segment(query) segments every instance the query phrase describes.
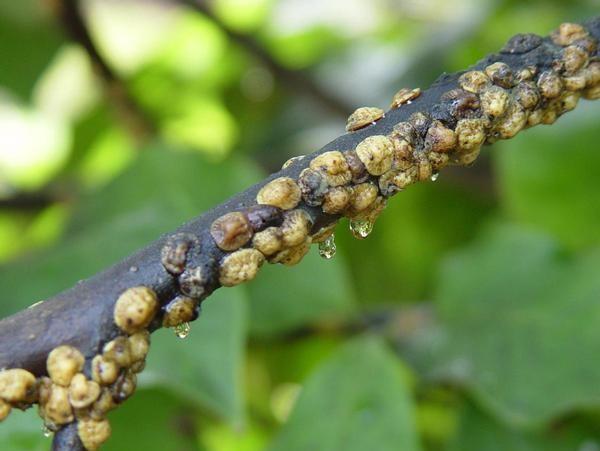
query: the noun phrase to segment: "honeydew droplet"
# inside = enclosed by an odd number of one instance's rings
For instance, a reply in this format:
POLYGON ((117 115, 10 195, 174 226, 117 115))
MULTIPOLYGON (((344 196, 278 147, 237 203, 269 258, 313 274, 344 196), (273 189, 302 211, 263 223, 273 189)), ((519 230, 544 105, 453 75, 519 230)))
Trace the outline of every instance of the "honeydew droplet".
POLYGON ((334 257, 336 252, 336 247, 334 234, 332 234, 323 241, 319 243, 318 247, 319 251, 319 255, 323 258, 330 259, 334 257))
POLYGON ((433 172, 430 178, 431 181, 434 182, 439 178, 439 172, 433 172))
POLYGON ((183 339, 187 338, 191 330, 191 326, 190 326, 189 322, 184 322, 173 327, 176 336, 181 339, 183 339))
POLYGON ((44 437, 48 438, 52 435, 52 431, 50 430, 46 424, 42 424, 42 433, 44 436, 44 437))
POLYGON ((368 220, 360 219, 351 220, 349 226, 350 230, 355 238, 359 239, 363 239, 367 238, 370 233, 372 232, 373 228, 373 222, 368 220))

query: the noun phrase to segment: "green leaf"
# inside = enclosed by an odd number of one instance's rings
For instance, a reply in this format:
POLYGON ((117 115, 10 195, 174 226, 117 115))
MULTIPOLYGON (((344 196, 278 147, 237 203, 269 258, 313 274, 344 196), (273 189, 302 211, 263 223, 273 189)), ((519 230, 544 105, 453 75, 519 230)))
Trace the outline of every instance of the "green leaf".
POLYGON ((4 451, 21 451, 25 450, 38 451, 45 451, 49 449, 51 444, 52 439, 43 435, 42 430, 42 422, 37 413, 37 409, 32 408, 24 412, 14 409, 6 420, 2 422, 0 428, 0 448, 4 451))
POLYGON ((173 396, 162 390, 150 390, 144 389, 136 392, 134 396, 121 406, 109 414, 112 431, 110 439, 102 446, 102 450, 110 451, 131 450, 159 451, 169 449, 183 451, 197 450, 195 433, 192 428, 195 420, 193 406, 187 401, 173 396))
POLYGON ((524 133, 517 138, 501 144, 501 148, 496 152, 503 203, 509 214, 520 221, 537 227, 550 233, 572 249, 600 243, 600 198, 597 194, 599 186, 597 168, 600 164, 600 156, 594 143, 598 138, 597 118, 600 114, 599 105, 586 104, 582 101, 577 110, 560 119, 560 123, 553 127, 540 127, 524 133))
POLYGON ((457 436, 453 439, 448 447, 447 451, 553 451, 576 450, 594 450, 598 448, 598 434, 570 424, 562 424, 544 431, 527 433, 511 429, 495 421, 478 410, 471 405, 467 405, 463 410, 460 420, 460 428, 457 436))
POLYGON ((310 252, 297 267, 290 268, 279 265, 264 265, 259 276, 247 286, 251 302, 251 332, 260 335, 278 333, 324 318, 349 314, 354 311, 355 301, 345 261, 342 255, 337 255, 333 261, 327 261, 319 257, 314 245, 310 252))
POLYGON ((204 407, 238 425, 244 421, 243 408, 242 376, 244 357, 246 330, 246 297, 242 288, 222 289, 215 292, 202 305, 202 312, 199 319, 193 323, 191 332, 185 340, 179 340, 171 330, 163 329, 153 333, 151 351, 148 357, 146 370, 140 375, 140 384, 147 386, 160 386, 167 390, 178 394, 191 402, 204 407))
POLYGON ((363 337, 347 344, 312 375, 303 388, 297 404, 291 416, 269 449, 270 451, 321 450, 334 451, 395 450, 412 451, 420 449, 416 433, 412 399, 399 362, 380 340, 370 337, 363 337))
POLYGON ((19 19, 8 14, 0 14, 0 55, 2 55, 2 69, 0 73, 0 85, 6 86, 23 100, 29 100, 33 88, 40 74, 51 60, 63 40, 56 28, 52 27, 47 18, 40 17, 38 4, 32 7, 31 15, 19 19))
POLYGON ((430 367, 428 376, 450 379, 467 386, 481 404, 511 424, 527 426, 538 426, 557 416, 578 408, 600 405, 600 367, 597 363, 597 351, 600 346, 600 278, 596 275, 600 264, 600 250, 596 249, 580 256, 570 258, 562 255, 558 246, 547 236, 515 227, 496 227, 489 230, 468 248, 456 254, 443 265, 437 300, 437 308, 442 329, 429 336, 430 367))
POLYGON ((340 250, 346 251, 351 263, 352 280, 361 303, 397 302, 404 300, 430 299, 436 268, 440 259, 445 253, 469 240, 489 213, 491 202, 474 189, 465 189, 445 181, 443 172, 436 183, 423 183, 410 187, 389 201, 389 205, 378 219, 370 236, 363 242, 357 242, 348 231, 342 230, 337 235, 340 250))

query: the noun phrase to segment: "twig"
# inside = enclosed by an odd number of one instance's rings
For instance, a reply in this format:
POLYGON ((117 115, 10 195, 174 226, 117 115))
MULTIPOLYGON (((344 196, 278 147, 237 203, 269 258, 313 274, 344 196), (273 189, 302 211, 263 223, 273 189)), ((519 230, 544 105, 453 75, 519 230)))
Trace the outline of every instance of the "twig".
MULTIPOLYGON (((342 216, 350 217, 357 233, 364 235, 389 196, 416 181, 428 179, 447 164, 470 164, 478 155, 481 144, 512 137, 523 128, 541 123, 552 123, 558 116, 575 107, 580 95, 593 100, 600 97, 600 63, 599 59, 600 21, 599 16, 586 24, 587 29, 574 24, 564 24, 548 39, 532 35, 518 35, 512 38, 500 53, 490 55, 465 72, 443 75, 423 94, 403 92, 396 100, 400 105, 381 116, 377 110, 363 110, 353 118, 354 129, 367 116, 366 127, 340 136, 313 154, 293 161, 280 171, 168 234, 114 266, 39 304, 0 321, 0 368, 23 368, 38 377, 46 376, 48 354, 61 345, 68 344, 83 354, 85 361, 84 374, 92 378, 91 360, 95 358, 108 359, 115 351, 104 347, 109 342, 116 343, 137 324, 151 331, 163 326, 173 312, 172 303, 184 300, 201 301, 222 285, 230 286, 253 278, 264 259, 289 265, 297 263, 307 251, 309 243, 322 241, 342 216), (138 312, 149 312, 139 324, 138 312), (264 244, 279 248, 271 253, 264 244), (157 312, 153 309, 157 302, 162 309, 157 312)), ((120 376, 129 374, 129 367, 124 366, 120 376)), ((113 385, 102 389, 114 393, 113 385)))
POLYGON ((81 45, 85 50, 98 74, 105 84, 108 95, 113 101, 118 113, 128 127, 132 134, 137 140, 142 142, 155 134, 155 126, 135 99, 130 95, 124 82, 113 70, 98 50, 90 34, 84 18, 81 13, 79 0, 57 0, 56 5, 56 13, 65 30, 71 39, 81 45))
POLYGON ((275 74, 276 78, 286 84, 293 90, 299 93, 308 95, 314 101, 336 115, 346 116, 352 107, 324 90, 310 78, 311 77, 302 71, 292 70, 284 66, 277 61, 255 40, 251 36, 237 32, 225 24, 211 9, 205 0, 178 0, 183 4, 191 7, 207 17, 214 23, 228 36, 230 40, 236 43, 256 58, 271 71, 275 74))

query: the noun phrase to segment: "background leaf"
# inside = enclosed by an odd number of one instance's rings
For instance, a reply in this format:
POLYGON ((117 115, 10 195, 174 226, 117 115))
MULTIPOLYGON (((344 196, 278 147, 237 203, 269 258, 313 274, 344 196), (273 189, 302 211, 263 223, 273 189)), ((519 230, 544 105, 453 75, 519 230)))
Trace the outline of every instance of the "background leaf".
POLYGON ((407 379, 398 362, 381 341, 372 337, 363 337, 347 344, 315 371, 302 390, 299 400, 288 422, 282 429, 269 450, 274 451, 314 450, 341 451, 363 450, 367 449, 416 451, 420 449, 415 429, 410 391, 407 385, 407 379))
POLYGON ((511 424, 539 425, 557 416, 578 408, 600 405, 600 390, 595 381, 600 380, 600 368, 595 357, 600 345, 600 303, 600 279, 594 276, 600 263, 600 252, 595 250, 578 257, 566 257, 559 252, 559 247, 547 236, 516 227, 498 226, 490 229, 468 248, 452 256, 443 265, 437 300, 441 329, 436 340, 429 342, 433 345, 429 374, 437 378, 449 378, 470 387, 479 402, 511 424))

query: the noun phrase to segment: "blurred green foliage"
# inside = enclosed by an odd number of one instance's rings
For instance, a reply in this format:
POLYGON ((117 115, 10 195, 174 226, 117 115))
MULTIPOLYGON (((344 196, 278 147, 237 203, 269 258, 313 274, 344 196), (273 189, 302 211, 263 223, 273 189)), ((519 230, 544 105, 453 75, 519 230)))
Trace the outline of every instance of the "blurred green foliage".
MULTIPOLYGON (((240 451, 320 450, 591 451, 600 449, 599 280, 596 273, 600 262, 600 188, 596 174, 599 105, 583 104, 552 127, 535 128, 491 147, 472 169, 443 171, 439 182, 415 186, 393 199, 366 242, 356 242, 341 223, 336 234, 339 251, 333 261, 320 260, 315 249, 298 267, 267 266, 251 284, 217 291, 206 303, 187 340, 179 340, 168 329, 157 332, 136 396, 110 415, 114 435, 105 449, 240 451)), ((351 105, 384 105, 399 86, 427 86, 440 72, 462 69, 497 48, 513 33, 545 33, 562 21, 583 19, 599 12, 598 1, 443 0, 368 2, 356 0, 216 0, 212 6, 220 24, 191 10, 158 2, 84 0, 86 16, 94 41, 156 130, 141 140, 128 111, 116 106, 114 96, 94 74, 85 51, 66 39, 48 1, 0 2, 0 285, 3 294, 0 315, 6 316, 73 285, 256 181, 291 156, 312 152, 343 131, 344 120, 282 71, 273 71, 254 53, 230 39, 225 26, 266 51, 275 64, 311 79, 329 95, 351 105)), ((1 450, 48 449, 35 409, 12 414, 0 428, 1 450)))

